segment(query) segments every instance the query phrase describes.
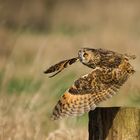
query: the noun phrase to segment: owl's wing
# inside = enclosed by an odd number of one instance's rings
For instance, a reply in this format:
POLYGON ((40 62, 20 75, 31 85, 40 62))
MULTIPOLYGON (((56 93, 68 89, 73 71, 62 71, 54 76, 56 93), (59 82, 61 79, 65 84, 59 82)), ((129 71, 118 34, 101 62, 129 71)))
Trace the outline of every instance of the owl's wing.
POLYGON ((50 78, 53 77, 62 71, 62 70, 70 65, 71 65, 80 59, 78 58, 71 58, 73 59, 64 60, 52 66, 45 71, 43 72, 46 74, 53 73, 55 74, 52 74, 54 75, 49 76, 50 78), (55 73, 54 73, 54 72, 57 72, 55 73))
POLYGON ((60 99, 55 107, 53 111, 52 118, 53 119, 55 120, 66 116, 77 116, 81 115, 86 112, 88 112, 95 109, 96 105, 105 100, 113 96, 118 90, 123 83, 127 80, 128 76, 129 75, 125 74, 124 78, 118 80, 113 76, 117 76, 117 73, 114 73, 114 71, 99 69, 94 69, 92 72, 80 78, 74 82, 74 85, 69 88, 60 99))

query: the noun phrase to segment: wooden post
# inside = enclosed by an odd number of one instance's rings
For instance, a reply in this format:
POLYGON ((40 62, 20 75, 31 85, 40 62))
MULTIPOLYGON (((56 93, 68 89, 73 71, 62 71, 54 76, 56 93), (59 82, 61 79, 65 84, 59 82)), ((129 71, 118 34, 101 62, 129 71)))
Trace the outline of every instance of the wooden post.
POLYGON ((140 140, 140 109, 132 108, 123 108, 115 107, 105 108, 99 107, 94 110, 89 112, 89 140, 140 140))

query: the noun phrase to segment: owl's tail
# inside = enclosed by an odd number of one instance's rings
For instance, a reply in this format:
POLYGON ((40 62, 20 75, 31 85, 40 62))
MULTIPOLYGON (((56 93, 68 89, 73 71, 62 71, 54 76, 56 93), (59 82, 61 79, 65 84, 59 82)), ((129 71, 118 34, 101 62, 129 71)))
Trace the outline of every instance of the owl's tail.
POLYGON ((54 120, 60 119, 60 118, 68 116, 79 116, 85 113, 85 112, 89 112, 90 110, 94 110, 96 106, 94 100, 93 95, 91 94, 83 94, 75 95, 68 92, 66 92, 61 98, 58 102, 53 111, 52 117, 50 117, 54 120))
POLYGON ((134 55, 125 54, 125 58, 129 60, 131 60, 136 59, 136 56, 134 55))

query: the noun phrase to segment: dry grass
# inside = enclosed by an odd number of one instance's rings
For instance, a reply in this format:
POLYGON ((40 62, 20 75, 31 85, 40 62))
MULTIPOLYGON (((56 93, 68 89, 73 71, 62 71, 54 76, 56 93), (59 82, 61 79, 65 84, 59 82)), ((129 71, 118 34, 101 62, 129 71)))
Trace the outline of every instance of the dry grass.
MULTIPOLYGON (((17 39, 11 52, 9 56, 1 56, 1 58, 5 59, 1 65, 1 75, 2 83, 1 81, 0 110, 0 114, 1 134, 0 132, 1 139, 43 139, 53 140, 58 139, 76 139, 74 140, 86 139, 87 135, 87 129, 85 132, 85 127, 88 127, 81 121, 87 122, 87 118, 83 117, 80 117, 80 122, 74 119, 66 121, 66 124, 62 129, 60 125, 63 122, 54 122, 50 121, 49 117, 54 105, 63 92, 72 84, 74 79, 90 71, 89 69, 85 68, 80 64, 76 64, 53 79, 49 79, 42 73, 45 68, 54 63, 62 59, 68 58, 76 55, 78 48, 75 44, 77 44, 82 41, 83 37, 82 35, 73 37, 69 36, 61 35, 59 37, 56 35, 48 35, 46 38, 44 35, 40 35, 22 34, 17 39), (82 126, 83 129, 80 129, 79 126, 82 126), (80 133, 82 135, 76 135, 80 133)), ((138 70, 134 77, 130 79, 128 83, 123 87, 120 94, 111 100, 107 103, 104 104, 108 106, 121 105, 129 105, 134 106, 139 105, 139 86, 138 82, 139 70, 138 70)))
POLYGON ((122 53, 126 53, 136 54, 137 59, 133 64, 135 67, 137 72, 126 84, 121 90, 118 95, 108 102, 101 105, 104 106, 116 106, 120 105, 131 106, 140 106, 140 88, 139 84, 140 66, 140 39, 139 41, 140 33, 140 22, 139 18, 140 14, 138 5, 139 1, 120 1, 116 2, 107 0, 106 2, 95 2, 89 1, 89 4, 84 2, 79 5, 74 3, 69 4, 65 2, 56 6, 51 14, 52 30, 49 34, 44 33, 33 33, 27 30, 25 32, 22 28, 18 30, 10 30, 1 26, 0 29, 0 92, 1 90, 0 99, 0 139, 5 140, 39 140, 37 139, 46 140, 87 140, 87 116, 53 122, 49 117, 53 108, 53 107, 58 99, 68 87, 72 84, 74 80, 91 70, 78 63, 72 66, 54 78, 50 79, 42 73, 46 68, 52 64, 64 59, 73 57, 77 55, 77 50, 80 48, 85 46, 99 48, 99 47, 114 50, 122 53))
POLYGON ((11 37, 7 38, 8 41, 12 40, 14 42, 10 44, 14 47, 6 47, 5 51, 5 55, 1 54, 1 60, 0 83, 1 90, 0 99, 0 127, 1 131, 0 135, 0 139, 4 140, 11 139, 28 139, 40 139, 44 140, 49 139, 49 140, 56 139, 61 139, 66 135, 65 139, 73 139, 77 140, 85 137, 86 139, 87 132, 85 132, 85 127, 83 124, 83 129, 78 128, 82 124, 74 120, 72 120, 62 127, 62 121, 54 122, 50 120, 50 115, 59 95, 63 93, 64 89, 70 85, 69 77, 74 79, 76 72, 68 74, 64 73, 65 77, 62 78, 62 75, 56 78, 56 80, 52 79, 48 79, 43 73, 45 69, 52 62, 49 59, 53 56, 49 53, 53 51, 45 46, 48 45, 45 35, 41 35, 21 34, 17 36, 12 37, 13 33, 4 33, 11 37), (64 80, 66 78, 67 83, 64 85, 58 84, 59 82, 64 80), (77 123, 77 129, 78 130, 73 130, 71 127, 75 127, 77 123), (69 128, 71 121, 73 125, 69 128), (82 135, 76 135, 80 133, 82 135))

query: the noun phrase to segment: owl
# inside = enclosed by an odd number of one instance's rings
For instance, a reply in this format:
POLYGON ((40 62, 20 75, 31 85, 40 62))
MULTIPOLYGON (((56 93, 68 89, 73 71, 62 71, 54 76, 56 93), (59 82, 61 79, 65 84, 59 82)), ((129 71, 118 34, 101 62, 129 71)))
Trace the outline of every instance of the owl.
POLYGON ((70 65, 74 64, 76 62, 80 62, 91 69, 90 73, 80 77, 79 79, 75 81, 73 85, 67 90, 65 92, 60 99, 54 108, 52 115, 52 119, 55 120, 65 117, 72 116, 79 116, 85 113, 95 109, 98 104, 110 98, 117 93, 120 88, 135 71, 133 67, 130 63, 131 58, 132 59, 136 59, 134 55, 122 54, 112 51, 104 49, 83 48, 78 51, 78 53, 77 57, 70 59, 62 61, 54 65, 49 68, 43 73, 47 74, 52 73, 55 73, 49 77, 53 77, 59 73, 70 65))

